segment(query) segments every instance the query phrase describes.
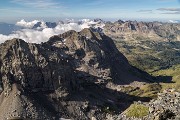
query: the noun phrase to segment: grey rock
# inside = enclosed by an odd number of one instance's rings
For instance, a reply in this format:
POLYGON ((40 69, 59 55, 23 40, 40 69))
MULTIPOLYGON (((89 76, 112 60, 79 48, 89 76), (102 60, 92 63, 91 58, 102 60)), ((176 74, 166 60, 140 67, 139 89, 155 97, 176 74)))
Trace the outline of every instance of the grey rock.
POLYGON ((117 106, 116 102, 108 102, 111 101, 118 101, 118 97, 127 98, 130 102, 126 103, 126 99, 122 100, 125 104, 130 104, 132 97, 116 91, 111 88, 106 88, 106 84, 111 83, 115 85, 124 84, 122 85, 130 84, 137 80, 136 84, 131 85, 140 85, 143 83, 153 79, 153 77, 130 65, 124 55, 119 52, 112 39, 105 35, 95 32, 89 29, 85 29, 79 32, 73 31, 69 31, 63 34, 51 37, 48 42, 39 44, 27 43, 20 39, 15 39, 9 40, 4 43, 0 44, 0 82, 2 90, 0 97, 0 119, 4 119, 13 117, 21 117, 24 119, 50 119, 55 118, 55 119, 63 117, 66 118, 72 118, 76 120, 87 120, 96 117, 96 119, 106 119, 106 112, 103 108, 110 108, 106 110, 112 112, 117 111, 117 112, 121 111, 121 107, 117 106), (129 72, 133 70, 133 74, 129 72), (17 112, 10 113, 15 110, 17 112), (111 109, 116 107, 116 110, 111 109))

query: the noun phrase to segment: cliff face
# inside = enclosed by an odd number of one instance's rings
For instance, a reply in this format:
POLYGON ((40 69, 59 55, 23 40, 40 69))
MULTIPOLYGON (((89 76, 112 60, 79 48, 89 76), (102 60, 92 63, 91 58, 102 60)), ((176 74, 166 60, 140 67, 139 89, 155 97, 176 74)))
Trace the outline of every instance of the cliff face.
POLYGON ((34 90, 39 89, 44 91, 49 90, 54 90, 58 88, 60 86, 65 87, 69 85, 70 79, 74 78, 73 77, 73 71, 69 64, 68 64, 66 60, 61 57, 61 51, 57 52, 47 47, 47 48, 44 47, 40 45, 34 44, 29 44, 25 42, 22 40, 16 39, 14 39, 10 41, 7 41, 0 46, 1 50, 1 77, 3 85, 4 90, 5 90, 11 87, 11 84, 15 83, 19 84, 25 89, 34 90), (67 78, 65 78, 66 74, 72 74, 72 75, 67 78))
MULTIPOLYGON (((19 39, 10 40, 0 45, 0 79, 1 83, 0 108, 5 110, 0 111, 0 119, 12 118, 12 117, 40 119, 44 116, 43 120, 50 117, 53 119, 63 116, 72 118, 78 118, 82 112, 82 119, 88 119, 93 116, 97 116, 96 112, 92 112, 91 108, 98 113, 104 113, 99 110, 97 103, 102 107, 107 102, 112 100, 116 101, 117 97, 112 95, 110 91, 104 86, 108 83, 111 82, 118 85, 133 84, 135 81, 139 83, 142 82, 147 82, 152 79, 149 75, 129 65, 127 59, 119 52, 111 39, 105 35, 94 32, 88 29, 85 29, 80 32, 70 31, 60 35, 51 37, 48 42, 40 44, 27 43, 19 39), (90 94, 97 98, 88 97, 90 94), (87 111, 83 111, 83 109, 87 109, 87 111), (97 108, 93 109, 95 105, 97 108)), ((100 114, 100 118, 103 118, 103 114, 100 114)))
POLYGON ((2 82, 1 86, 3 90, 0 97, 1 101, 0 106, 1 110, 0 115, 0 119, 14 118, 18 117, 21 118, 42 119, 46 119, 51 118, 56 113, 50 112, 48 105, 52 103, 48 103, 48 99, 41 96, 37 101, 35 93, 41 92, 48 93, 55 93, 57 98, 61 97, 62 98, 66 97, 70 92, 73 89, 75 80, 74 72, 72 68, 65 58, 61 56, 64 53, 61 51, 54 51, 50 46, 44 47, 41 45, 27 43, 22 40, 17 39, 13 39, 4 43, 0 45, 1 53, 0 52, 1 74, 1 82, 2 82))
POLYGON ((128 84, 132 82, 136 79, 138 81, 145 81, 140 78, 136 77, 141 74, 146 74, 141 71, 139 71, 131 66, 129 64, 127 60, 118 50, 112 40, 112 39, 105 35, 97 33, 98 32, 93 32, 89 29, 85 29, 80 32, 70 31, 61 35, 52 37, 47 43, 58 48, 59 48, 63 49, 65 53, 69 55, 74 59, 72 64, 74 69, 87 73, 98 78, 98 80, 107 82, 108 80, 112 80, 115 82, 123 84, 128 84), (134 75, 129 72, 133 70, 136 75, 134 75))

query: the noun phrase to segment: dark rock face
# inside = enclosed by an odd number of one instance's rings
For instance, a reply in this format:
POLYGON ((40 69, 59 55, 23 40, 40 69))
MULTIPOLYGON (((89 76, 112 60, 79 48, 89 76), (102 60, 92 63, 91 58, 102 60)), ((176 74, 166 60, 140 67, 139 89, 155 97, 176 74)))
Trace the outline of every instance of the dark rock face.
POLYGON ((57 23, 53 22, 49 22, 41 23, 43 22, 38 22, 31 28, 36 29, 39 27, 42 27, 43 25, 43 24, 48 28, 55 28, 57 25, 57 23))
POLYGON ((62 87, 68 85, 70 81, 69 80, 73 78, 73 72, 72 68, 68 64, 61 56, 61 52, 59 50, 59 53, 53 51, 48 48, 43 48, 42 46, 34 44, 29 44, 23 41, 24 40, 15 39, 10 41, 6 41, 5 43, 1 44, 1 76, 3 84, 3 88, 8 88, 9 86, 8 85, 13 83, 17 83, 22 85, 22 87, 26 89, 26 88, 36 90, 36 89, 49 90, 56 90, 62 83, 62 87), (72 75, 67 78, 65 78, 66 74, 69 74, 67 73, 72 74, 72 75))
POLYGON ((48 44, 50 44, 59 48, 64 49, 65 53, 71 56, 75 59, 72 64, 73 64, 74 69, 85 72, 91 75, 95 76, 99 78, 99 80, 109 80, 113 79, 113 81, 118 83, 125 84, 129 84, 135 80, 140 81, 147 81, 145 80, 136 76, 143 74, 148 78, 145 73, 136 69, 129 65, 128 61, 127 60, 117 49, 111 38, 110 38, 105 35, 100 34, 95 32, 93 32, 89 29, 85 29, 78 33, 74 31, 70 31, 65 33, 61 35, 52 37, 48 42, 48 44), (131 75, 133 74, 128 72, 133 70, 135 75, 131 75))
MULTIPOLYGON (((1 83, 0 108, 10 108, 5 111, 0 111, 0 118, 4 119, 8 118, 17 117, 35 119, 42 119, 42 115, 48 120, 50 116, 53 119, 63 117, 78 119, 89 119, 93 117, 101 119, 105 118, 104 112, 99 109, 104 109, 105 105, 117 106, 115 102, 118 96, 123 96, 130 100, 131 96, 116 92, 105 87, 106 83, 111 82, 122 85, 125 84, 130 84, 135 81, 140 82, 147 82, 152 79, 149 75, 129 65, 127 60, 116 48, 112 40, 108 37, 92 31, 89 29, 85 29, 80 32, 70 31, 60 35, 51 37, 48 42, 40 44, 33 44, 24 42, 23 40, 17 39, 10 40, 0 45, 0 79, 1 83), (9 111, 16 111, 10 115, 9 111), (27 113, 22 113, 22 111, 27 111, 27 113), (8 104, 8 101, 12 103, 14 104, 8 104), (15 98, 15 102, 11 100, 15 98), (29 109, 26 110, 27 106, 29 109)), ((117 107, 117 112, 121 108, 117 107)))
POLYGON ((74 72, 71 66, 67 62, 65 58, 61 57, 61 51, 56 52, 50 47, 43 48, 43 46, 34 44, 28 44, 22 40, 16 39, 10 40, 12 41, 7 41, 0 46, 1 50, 0 57, 1 57, 0 61, 1 65, 1 78, 3 91, 1 94, 1 108, 5 109, 0 112, 0 119, 5 119, 15 117, 25 118, 38 119, 46 119, 51 118, 54 113, 49 111, 47 104, 43 105, 42 102, 46 101, 49 105, 47 98, 42 99, 43 96, 40 97, 40 100, 34 99, 37 97, 35 93, 43 92, 48 93, 55 93, 57 98, 63 98, 67 96, 73 88, 73 85, 75 81, 74 72), (19 91, 23 94, 18 95, 19 91), (16 111, 12 114, 11 111, 16 111), (16 89, 12 87, 15 85, 16 89), (25 113, 21 111, 28 111, 25 113), (45 116, 45 118, 42 117, 45 116))

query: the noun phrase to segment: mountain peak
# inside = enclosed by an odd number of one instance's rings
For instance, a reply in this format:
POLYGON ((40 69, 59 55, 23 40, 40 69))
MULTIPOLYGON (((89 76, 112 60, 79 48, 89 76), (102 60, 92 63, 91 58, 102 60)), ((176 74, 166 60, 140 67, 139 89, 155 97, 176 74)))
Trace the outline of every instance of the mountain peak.
POLYGON ((126 23, 122 20, 120 19, 116 22, 120 24, 126 23))
POLYGON ((90 30, 92 29, 86 28, 82 30, 81 29, 80 33, 83 37, 84 36, 89 39, 96 39, 96 38, 95 34, 90 30))
POLYGON ((4 43, 0 44, 0 47, 4 48, 2 49, 4 50, 9 49, 9 47, 17 45, 15 46, 22 46, 20 45, 26 43, 24 40, 16 38, 13 38, 15 39, 5 41, 4 43))
MULTIPOLYGON (((153 78, 145 73, 136 69, 130 65, 125 57, 117 49, 112 39, 105 35, 94 32, 90 29, 83 29, 82 31, 78 32, 72 30, 56 36, 51 37, 49 41, 41 44, 37 44, 27 43, 20 39, 14 39, 1 44, 0 51, 0 79, 2 83, 1 86, 0 103, 0 119, 5 119, 12 115, 15 117, 20 117, 24 119, 43 119, 49 119, 49 115, 51 117, 59 118, 63 116, 68 117, 75 117, 75 119, 81 117, 89 119, 96 114, 88 109, 91 108, 97 113, 101 115, 99 119, 104 119, 102 115, 103 111, 99 111, 101 108, 97 103, 102 105, 108 103, 110 99, 117 102, 117 96, 112 95, 112 90, 106 87, 107 84, 112 85, 141 85, 145 82, 149 82, 153 78), (14 107, 5 111, 1 110, 5 105, 5 108, 14 107), (29 107, 24 111, 24 106, 29 107), (84 115, 80 117, 79 112, 84 115), (134 82, 140 83, 138 84, 133 84, 134 82), (97 38, 98 34, 101 39, 97 38), (13 111, 13 114, 8 113, 13 111), (90 97, 94 95, 97 97, 90 97), (12 102, 15 105, 11 105, 12 102), (98 108, 94 109, 94 106, 98 108)), ((118 107, 117 112, 122 110, 118 107)))

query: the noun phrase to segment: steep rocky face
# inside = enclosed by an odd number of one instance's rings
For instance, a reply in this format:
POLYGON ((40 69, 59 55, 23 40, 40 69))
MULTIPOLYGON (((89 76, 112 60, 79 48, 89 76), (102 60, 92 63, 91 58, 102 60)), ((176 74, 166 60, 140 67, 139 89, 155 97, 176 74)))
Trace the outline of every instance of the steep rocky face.
POLYGON ((134 81, 134 80, 141 81, 146 81, 140 77, 137 76, 143 74, 146 76, 143 72, 139 71, 131 66, 129 64, 127 60, 117 49, 111 38, 103 34, 100 34, 96 32, 93 32, 89 29, 85 29, 80 32, 70 31, 65 33, 61 35, 52 37, 48 42, 48 44, 52 44, 51 45, 64 50, 66 54, 70 55, 74 58, 73 65, 74 68, 79 71, 82 71, 91 75, 98 77, 98 80, 106 82, 109 80, 113 80, 114 82, 124 84, 128 84, 134 81), (129 71, 133 71, 134 75, 129 71))
POLYGON ((61 51, 55 52, 57 51, 52 51, 54 50, 49 47, 45 48, 40 45, 33 44, 29 44, 25 42, 22 40, 16 39, 14 39, 10 41, 7 41, 0 46, 1 50, 0 56, 1 58, 1 77, 3 85, 4 90, 8 89, 14 83, 22 84, 21 85, 24 89, 37 90, 55 90, 59 88, 57 87, 65 87, 69 85, 70 81, 73 77, 73 70, 72 69, 65 59, 61 56, 61 51), (65 78, 66 74, 72 74, 72 75, 67 78, 65 78))
POLYGON ((47 119, 56 119, 62 117, 77 119, 88 119, 95 117, 101 119, 105 118, 106 107, 111 106, 112 109, 107 111, 120 111, 123 109, 135 99, 139 100, 141 98, 134 98, 131 96, 111 90, 110 87, 106 89, 106 84, 110 82, 119 85, 126 85, 133 84, 138 86, 142 82, 148 82, 153 79, 151 76, 131 66, 123 55, 119 52, 111 39, 105 35, 93 32, 89 29, 85 29, 79 32, 69 31, 60 35, 51 37, 49 41, 45 43, 39 44, 26 43, 23 40, 17 39, 10 40, 0 45, 0 80, 1 85, 0 106, 0 110, 5 109, 0 112, 0 118, 5 119, 14 117, 36 119, 42 119, 42 115, 47 119), (117 105, 119 98, 123 104, 121 107, 117 105), (121 97, 125 98, 129 102, 123 103, 121 97), (21 112, 26 111, 28 112, 21 112))
POLYGON ((180 25, 178 24, 167 23, 153 22, 146 22, 128 21, 123 22, 125 21, 118 20, 117 22, 111 23, 106 23, 106 26, 104 27, 104 31, 107 35, 112 36, 119 37, 123 39, 136 39, 137 37, 140 38, 144 37, 144 39, 145 39, 164 40, 165 41, 179 41, 180 39, 179 40, 180 29, 180 25))
POLYGON ((76 79, 74 72, 71 66, 68 62, 68 57, 63 56, 64 52, 56 49, 50 46, 46 46, 35 44, 27 43, 22 40, 18 39, 13 39, 6 42, 0 45, 0 71, 1 87, 2 89, 0 99, 0 108, 2 109, 0 113, 0 119, 15 118, 19 118, 44 119, 53 118, 51 117, 56 116, 56 112, 52 110, 52 103, 47 101, 51 97, 46 97, 46 94, 53 93, 57 100, 59 98, 63 99, 67 97, 75 87, 75 83, 76 79))

